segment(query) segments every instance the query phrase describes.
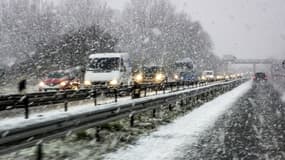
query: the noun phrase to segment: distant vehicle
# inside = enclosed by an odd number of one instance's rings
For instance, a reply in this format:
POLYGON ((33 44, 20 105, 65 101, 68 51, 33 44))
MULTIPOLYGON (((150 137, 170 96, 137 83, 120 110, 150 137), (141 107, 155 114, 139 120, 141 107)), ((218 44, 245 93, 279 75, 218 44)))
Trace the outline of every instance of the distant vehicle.
POLYGON ((86 88, 90 88, 92 86, 100 86, 117 87, 121 85, 127 85, 131 83, 131 68, 130 61, 128 53, 99 53, 95 54, 91 54, 89 57, 89 61, 86 68, 84 79, 84 85, 86 88))
POLYGON ((152 66, 148 67, 143 67, 138 69, 133 72, 133 81, 138 84, 161 84, 167 82, 167 74, 164 68, 165 67, 159 66, 152 66))
POLYGON ((216 79, 214 75, 214 71, 210 70, 206 70, 202 72, 201 79, 203 81, 215 81, 216 79))
POLYGON ((75 76, 72 72, 59 70, 60 71, 55 71, 48 74, 45 79, 40 82, 38 86, 39 87, 39 91, 58 90, 63 90, 72 89, 76 90, 80 89, 80 82, 79 78, 75 76))
POLYGON ((179 80, 183 81, 187 81, 194 82, 195 83, 199 81, 199 78, 196 72, 192 71, 188 71, 190 72, 180 72, 179 76, 179 80))
POLYGON ((268 80, 267 75, 263 72, 258 72, 254 74, 253 80, 256 82, 267 81, 268 80))
POLYGON ((221 81, 222 80, 226 80, 227 76, 228 75, 223 73, 220 73, 216 74, 216 75, 215 79, 221 81))
POLYGON ((172 79, 176 81, 187 80, 187 79, 190 80, 189 78, 192 77, 191 79, 195 78, 196 74, 193 70, 194 68, 194 66, 192 60, 189 58, 184 58, 186 59, 179 60, 175 62, 172 68, 174 68, 173 75, 172 79), (184 76, 182 79, 183 74, 184 76))

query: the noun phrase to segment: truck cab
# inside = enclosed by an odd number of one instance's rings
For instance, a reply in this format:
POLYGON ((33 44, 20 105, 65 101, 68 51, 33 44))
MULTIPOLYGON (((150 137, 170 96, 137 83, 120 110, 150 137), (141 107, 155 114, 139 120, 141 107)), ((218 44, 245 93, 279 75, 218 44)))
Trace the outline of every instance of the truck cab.
POLYGON ((164 67, 160 66, 149 66, 147 67, 145 66, 135 70, 133 73, 133 81, 138 84, 161 84, 167 82, 167 75, 165 70, 164 67))
POLYGON ((99 53, 95 54, 90 54, 84 77, 84 85, 86 88, 90 88, 92 86, 100 86, 117 87, 123 85, 127 85, 131 83, 131 67, 128 53, 99 53))
POLYGON ((212 70, 206 70, 202 72, 201 79, 203 81, 211 81, 209 82, 214 81, 216 80, 214 73, 214 71, 212 70))

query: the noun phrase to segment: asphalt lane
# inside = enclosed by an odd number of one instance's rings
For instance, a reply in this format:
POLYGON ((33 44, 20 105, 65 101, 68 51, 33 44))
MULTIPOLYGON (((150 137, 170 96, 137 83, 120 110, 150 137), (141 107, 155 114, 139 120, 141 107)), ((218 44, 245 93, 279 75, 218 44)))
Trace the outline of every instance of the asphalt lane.
POLYGON ((259 159, 270 160, 285 160, 285 106, 281 101, 279 92, 274 89, 272 84, 267 82, 267 83, 254 84, 252 89, 243 97, 224 115, 216 122, 215 127, 199 137, 199 141, 195 144, 187 147, 184 150, 183 155, 176 158, 182 160, 202 159, 243 160, 255 160, 259 159))

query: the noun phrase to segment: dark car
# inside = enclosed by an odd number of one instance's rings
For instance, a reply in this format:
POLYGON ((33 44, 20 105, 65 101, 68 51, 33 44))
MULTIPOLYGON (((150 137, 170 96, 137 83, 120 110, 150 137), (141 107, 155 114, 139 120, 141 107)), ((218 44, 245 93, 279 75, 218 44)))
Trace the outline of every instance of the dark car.
POLYGON ((194 82, 195 83, 199 81, 198 75, 194 72, 190 72, 192 71, 188 72, 181 72, 179 75, 179 80, 183 81, 187 81, 194 82))
POLYGON ((253 78, 253 79, 255 82, 266 81, 268 80, 267 75, 263 72, 259 72, 255 73, 255 74, 253 78))
POLYGON ((150 67, 143 67, 134 71, 133 74, 133 79, 135 83, 140 84, 161 84, 166 82, 167 80, 167 75, 164 68, 160 66, 152 66, 150 67))

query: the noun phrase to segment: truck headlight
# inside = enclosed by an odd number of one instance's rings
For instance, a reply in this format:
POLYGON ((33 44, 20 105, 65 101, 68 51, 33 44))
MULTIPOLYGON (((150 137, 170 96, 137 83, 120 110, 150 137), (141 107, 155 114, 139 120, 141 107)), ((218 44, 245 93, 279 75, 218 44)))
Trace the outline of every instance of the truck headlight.
POLYGON ((157 74, 155 78, 157 80, 155 81, 159 81, 163 80, 163 74, 159 73, 160 74, 157 74))
POLYGON ((137 82, 141 82, 143 79, 143 75, 141 74, 139 74, 135 76, 135 81, 137 82))
POLYGON ((117 85, 118 85, 118 81, 115 79, 111 81, 110 80, 110 85, 114 86, 117 85))
POLYGON ((217 77, 216 75, 216 79, 221 80, 219 79, 223 79, 223 76, 218 75, 217 77))
POLYGON ((84 85, 87 86, 91 86, 92 85, 91 81, 86 80, 85 82, 84 80, 84 85))

